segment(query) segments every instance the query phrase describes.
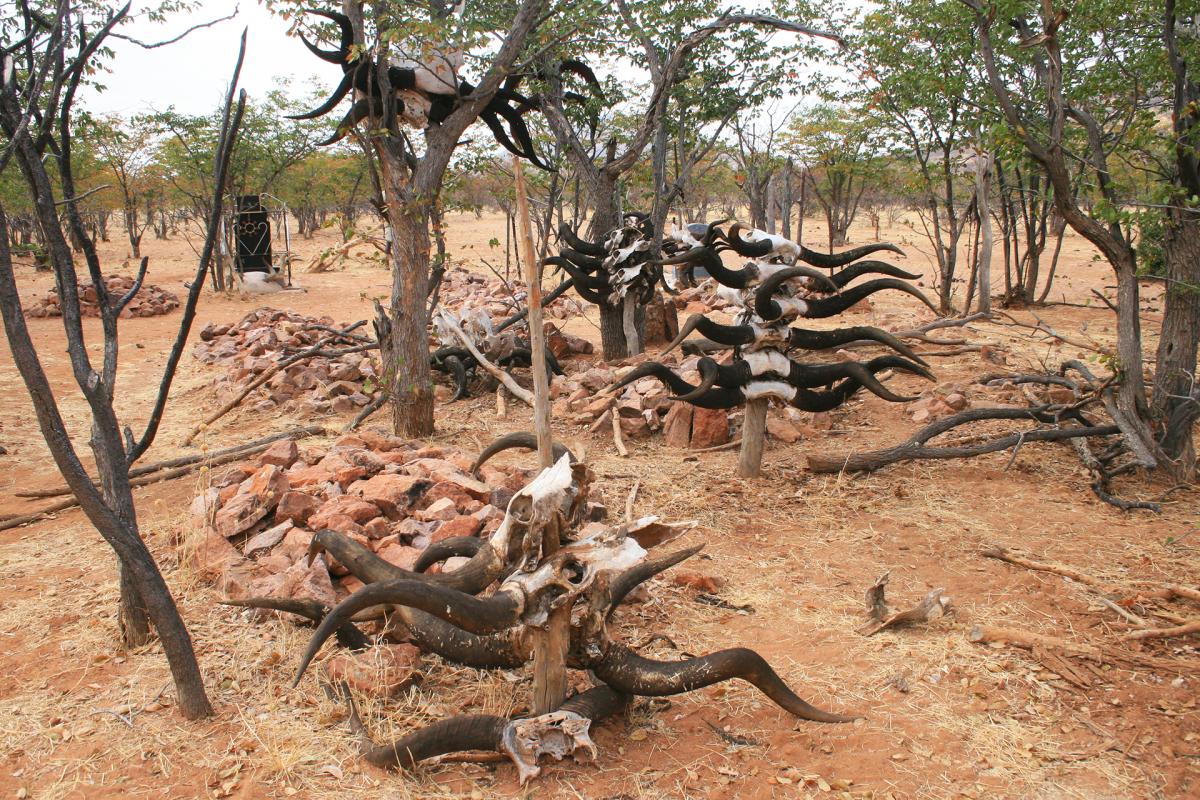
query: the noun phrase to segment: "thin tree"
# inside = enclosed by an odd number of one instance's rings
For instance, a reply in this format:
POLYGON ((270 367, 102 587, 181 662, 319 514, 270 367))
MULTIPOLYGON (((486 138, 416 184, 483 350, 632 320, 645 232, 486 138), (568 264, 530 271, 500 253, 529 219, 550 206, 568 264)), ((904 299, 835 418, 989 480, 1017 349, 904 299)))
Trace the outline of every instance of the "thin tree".
POLYGON ((181 711, 189 719, 212 713, 189 635, 164 579, 139 530, 129 477, 130 468, 153 442, 194 317, 204 274, 215 242, 224 178, 245 100, 244 91, 234 112, 233 97, 245 50, 245 33, 225 103, 223 133, 214 160, 215 190, 204 245, 154 406, 139 438, 119 418, 114 407, 118 373, 118 318, 143 284, 149 259, 143 258, 133 288, 120 298, 108 294, 95 247, 85 233, 71 161, 76 89, 91 69, 105 40, 127 16, 129 5, 99 21, 89 16, 91 7, 84 3, 60 0, 53 19, 27 8, 24 14, 25 48, 5 50, 0 91, 0 125, 5 135, 0 171, 15 162, 31 200, 55 276, 73 376, 91 411, 91 446, 99 478, 90 477, 76 451, 25 320, 8 243, 7 218, 0 204, 0 307, 11 352, 29 394, 44 438, 59 470, 91 523, 115 551, 120 564, 121 599, 118 617, 124 645, 134 648, 149 641, 151 624, 158 633, 175 682, 181 711), (101 364, 97 370, 90 356, 82 325, 77 271, 67 231, 81 244, 88 271, 97 293, 103 344, 101 364), (53 180, 45 166, 51 153, 57 166, 53 180))

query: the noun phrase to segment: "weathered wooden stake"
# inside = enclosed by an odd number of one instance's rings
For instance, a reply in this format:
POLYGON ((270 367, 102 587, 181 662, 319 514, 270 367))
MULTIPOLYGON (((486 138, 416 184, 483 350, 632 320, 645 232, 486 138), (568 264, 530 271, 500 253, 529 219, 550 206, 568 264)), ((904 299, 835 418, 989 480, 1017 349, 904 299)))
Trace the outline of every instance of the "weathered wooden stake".
MULTIPOLYGON (((553 464, 552 434, 550 420, 549 378, 547 371, 541 301, 540 275, 535 258, 525 181, 521 161, 513 157, 518 218, 521 232, 520 240, 528 290, 528 324, 534 386, 534 426, 541 466, 545 468, 553 464)), ((565 659, 569 636, 570 606, 552 612, 544 630, 534 630, 534 675, 532 705, 534 714, 544 714, 556 710, 566 698, 566 672, 565 659)), ((543 560, 558 549, 560 534, 559 521, 555 518, 545 527, 542 548, 543 560)))
POLYGON ((738 473, 742 477, 750 478, 757 477, 760 473, 766 428, 766 423, 769 401, 764 398, 749 401, 745 407, 742 430, 742 442, 740 452, 738 473))

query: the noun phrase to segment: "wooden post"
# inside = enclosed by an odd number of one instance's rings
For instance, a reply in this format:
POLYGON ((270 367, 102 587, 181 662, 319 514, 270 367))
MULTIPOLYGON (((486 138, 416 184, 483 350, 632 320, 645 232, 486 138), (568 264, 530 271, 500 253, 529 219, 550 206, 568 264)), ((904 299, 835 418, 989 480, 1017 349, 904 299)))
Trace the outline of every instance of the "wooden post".
POLYGON ((742 477, 750 478, 757 477, 760 473, 766 428, 766 421, 769 401, 764 398, 749 401, 745 408, 742 429, 742 440, 740 452, 738 473, 742 477))
MULTIPOLYGON (((541 297, 540 275, 535 259, 526 188, 521 161, 514 155, 513 162, 517 203, 517 214, 521 233, 519 237, 528 288, 528 324, 534 386, 534 426, 540 462, 544 469, 553 463, 552 433, 550 423, 549 381, 546 362, 541 297)), ((569 638, 570 609, 568 605, 551 613, 544 630, 533 630, 534 674, 532 704, 533 714, 545 714, 556 710, 566 698, 566 672, 565 659, 569 638)), ((560 534, 559 519, 553 519, 545 526, 541 558, 547 558, 559 549, 560 534)))
POLYGON ((540 274, 535 257, 527 194, 521 160, 514 155, 513 160, 521 248, 528 291, 527 303, 528 313, 527 320, 529 332, 535 402, 534 409, 534 427, 538 445, 539 460, 543 469, 553 465, 552 434, 550 424, 549 380, 546 365, 540 274))

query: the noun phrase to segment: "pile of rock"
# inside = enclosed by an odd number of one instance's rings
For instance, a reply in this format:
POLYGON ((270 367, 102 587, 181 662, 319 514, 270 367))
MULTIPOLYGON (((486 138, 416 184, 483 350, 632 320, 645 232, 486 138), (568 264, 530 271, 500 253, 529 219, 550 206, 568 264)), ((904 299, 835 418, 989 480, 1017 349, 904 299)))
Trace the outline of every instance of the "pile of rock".
POLYGON ((196 523, 194 533, 184 542, 185 556, 200 576, 217 584, 232 599, 257 596, 311 599, 329 606, 363 585, 340 564, 323 553, 308 561, 308 550, 315 531, 328 528, 352 538, 392 564, 410 569, 424 547, 452 536, 489 536, 501 523, 509 500, 534 474, 520 468, 484 465, 480 481, 468 474, 471 458, 460 451, 368 432, 340 437, 331 447, 300 450, 292 440, 278 442, 254 460, 213 473, 209 487, 196 497, 190 510, 196 523))
MULTIPOLYGON (((241 393, 247 385, 297 351, 309 348, 330 338, 327 328, 345 329, 328 317, 318 318, 287 311, 264 307, 252 311, 234 324, 210 324, 200 331, 193 353, 203 363, 221 365, 227 369, 213 380, 218 402, 224 403, 241 393)), ((358 352, 331 358, 319 356, 303 360, 276 373, 259 388, 257 399, 245 401, 261 412, 295 404, 312 413, 350 412, 368 404, 374 396, 377 371, 370 352, 358 352)), ((346 340, 330 342, 327 349, 336 350, 346 347, 346 340)))
MULTIPOLYGON (((439 302, 441 306, 456 313, 469 309, 484 309, 496 324, 525 307, 527 296, 525 284, 520 281, 512 281, 508 287, 497 277, 475 273, 461 267, 455 267, 447 270, 443 278, 439 302)), ((544 308, 543 313, 546 318, 567 319, 582 315, 586 309, 586 305, 570 293, 566 293, 544 308)))
MULTIPOLYGON (((118 318, 145 317, 164 315, 181 305, 179 299, 174 293, 155 285, 143 284, 136 295, 120 313, 118 318)), ((26 309, 26 315, 34 318, 57 317, 62 315, 60 299, 56 288, 50 290, 45 296, 26 309)), ((81 314, 86 317, 100 317, 99 297, 95 286, 90 283, 80 283, 77 287, 80 300, 81 314)), ((112 303, 122 297, 132 289, 135 278, 128 276, 110 276, 103 280, 112 303)))

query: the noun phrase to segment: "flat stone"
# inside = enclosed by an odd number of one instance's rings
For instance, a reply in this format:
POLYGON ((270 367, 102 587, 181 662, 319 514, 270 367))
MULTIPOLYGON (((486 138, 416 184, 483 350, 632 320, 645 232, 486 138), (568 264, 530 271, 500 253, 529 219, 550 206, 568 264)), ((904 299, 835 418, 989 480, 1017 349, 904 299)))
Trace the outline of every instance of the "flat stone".
POLYGON ((295 441, 289 439, 276 442, 260 455, 259 460, 260 464, 272 464, 286 469, 296 462, 299 455, 298 447, 295 441))
POLYGON ((399 519, 415 504, 430 483, 425 479, 408 475, 382 473, 364 481, 353 484, 349 491, 375 506, 391 519, 399 519))
POLYGON ((281 542, 287 533, 294 525, 293 521, 286 520, 253 536, 247 541, 244 547, 244 555, 249 558, 271 549, 281 542))
POLYGON ((395 696, 421 678, 422 659, 420 650, 411 644, 393 644, 376 646, 359 653, 341 653, 328 660, 322 667, 328 680, 335 685, 345 683, 357 692, 377 698, 387 698, 395 696))

